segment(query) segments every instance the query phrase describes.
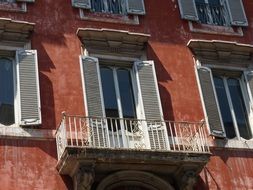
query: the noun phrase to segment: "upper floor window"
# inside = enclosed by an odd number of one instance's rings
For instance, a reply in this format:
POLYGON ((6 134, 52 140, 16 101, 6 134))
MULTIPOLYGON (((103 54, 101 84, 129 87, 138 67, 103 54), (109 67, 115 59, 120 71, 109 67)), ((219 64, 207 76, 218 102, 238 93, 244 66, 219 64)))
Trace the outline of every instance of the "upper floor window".
POLYGON ((212 42, 198 40, 194 41, 190 41, 189 46, 197 56, 197 77, 200 89, 203 105, 211 134, 220 137, 226 137, 227 139, 248 140, 252 139, 253 135, 253 100, 252 96, 253 88, 253 76, 252 69, 248 68, 252 61, 249 61, 253 48, 248 45, 239 44, 228 42, 212 42), (212 56, 208 53, 212 51, 212 56), (204 48, 197 48, 195 47, 206 47, 204 48))
POLYGON ((0 0, 0 10, 9 11, 22 12, 26 12, 27 10, 26 2, 27 3, 35 2, 35 0, 0 0))
POLYGON ((208 24, 222 26, 247 26, 248 24, 243 5, 242 0, 179 0, 179 5, 181 16, 184 19, 192 21, 196 21, 203 24, 208 24))
POLYGON ((91 0, 91 10, 95 12, 103 12, 115 14, 125 14, 127 13, 126 2, 125 0, 91 0))

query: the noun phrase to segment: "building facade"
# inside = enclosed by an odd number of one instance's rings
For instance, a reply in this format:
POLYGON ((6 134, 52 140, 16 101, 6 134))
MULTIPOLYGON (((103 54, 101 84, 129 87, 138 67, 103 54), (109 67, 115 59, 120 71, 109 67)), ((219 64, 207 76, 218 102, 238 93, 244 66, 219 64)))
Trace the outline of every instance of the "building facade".
POLYGON ((170 1, 136 0, 45 0, 1 0, 0 5, 0 152, 0 175, 1 189, 42 189, 55 190, 62 189, 85 190, 130 190, 253 189, 253 66, 252 54, 253 50, 253 3, 249 0, 174 0, 170 1))

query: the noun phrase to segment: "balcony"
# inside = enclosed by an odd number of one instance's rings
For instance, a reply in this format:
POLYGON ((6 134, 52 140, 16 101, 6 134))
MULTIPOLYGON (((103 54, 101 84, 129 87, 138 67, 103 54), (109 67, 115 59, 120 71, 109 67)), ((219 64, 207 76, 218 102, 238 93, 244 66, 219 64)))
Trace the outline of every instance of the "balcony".
POLYGON ((106 176, 110 173, 117 171, 130 170, 147 171, 155 174, 159 176, 170 175, 172 179, 177 181, 178 187, 182 185, 181 178, 189 171, 195 175, 200 172, 209 159, 210 153, 207 141, 205 122, 186 122, 164 121, 153 121, 129 119, 111 118, 102 118, 75 116, 64 114, 61 124, 56 133, 56 138, 58 158, 57 168, 60 174, 66 174, 74 177, 79 168, 83 166, 94 168, 97 177, 94 183, 98 183, 106 176))
POLYGON ((230 25, 228 12, 225 5, 212 4, 208 3, 201 3, 197 2, 196 5, 197 10, 199 19, 202 24, 208 24, 222 26, 228 26, 230 25))

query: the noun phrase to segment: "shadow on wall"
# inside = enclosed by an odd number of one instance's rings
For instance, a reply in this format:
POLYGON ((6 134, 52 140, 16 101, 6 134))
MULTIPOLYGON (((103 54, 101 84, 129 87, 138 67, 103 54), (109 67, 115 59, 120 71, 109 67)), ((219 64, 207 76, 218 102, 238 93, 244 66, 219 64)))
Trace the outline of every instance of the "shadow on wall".
POLYGON ((172 81, 172 79, 170 75, 163 65, 164 65, 160 59, 156 54, 153 48, 148 43, 148 48, 147 46, 148 52, 148 59, 150 59, 154 61, 156 72, 158 83, 159 91, 162 105, 164 117, 165 120, 169 120, 173 121, 174 119, 174 115, 173 111, 172 104, 171 96, 167 88, 162 85, 161 83, 163 82, 167 83, 168 81, 172 81))

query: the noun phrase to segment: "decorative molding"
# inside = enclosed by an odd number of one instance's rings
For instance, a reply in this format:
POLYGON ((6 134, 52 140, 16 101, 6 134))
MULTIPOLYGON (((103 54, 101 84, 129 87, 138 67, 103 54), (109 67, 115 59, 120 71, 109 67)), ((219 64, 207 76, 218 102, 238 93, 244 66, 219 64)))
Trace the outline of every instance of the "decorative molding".
POLYGON ((1 41, 16 41, 20 43, 21 42, 25 42, 25 43, 29 42, 29 40, 30 36, 34 29, 35 23, 29 23, 29 22, 13 20, 8 18, 0 18, 0 32, 1 30, 0 37, 1 41))
POLYGON ((243 44, 235 42, 228 41, 212 40, 190 40, 187 45, 191 50, 198 60, 205 64, 225 66, 238 67, 243 68, 247 68, 252 64, 253 60, 253 45, 247 44, 243 44))
POLYGON ((150 36, 149 34, 138 33, 134 33, 127 31, 121 30, 107 29, 101 28, 103 29, 85 28, 79 28, 77 32, 77 34, 79 38, 84 45, 84 47, 89 53, 90 54, 94 53, 98 54, 111 55, 117 55, 125 57, 132 57, 139 58, 144 55, 142 54, 145 52, 146 44, 150 36))
POLYGON ((126 170, 124 171, 120 171, 112 174, 104 178, 99 184, 97 188, 97 190, 103 190, 108 189, 108 190, 117 188, 120 189, 120 187, 124 186, 130 186, 143 187, 152 190, 174 190, 174 189, 169 183, 153 174, 146 172, 140 171, 126 170))
POLYGON ((0 125, 0 137, 3 138, 18 138, 16 139, 23 138, 27 138, 37 140, 46 140, 50 139, 54 140, 55 138, 55 130, 37 129, 26 128, 22 128, 17 126, 4 126, 0 125))
POLYGON ((76 174, 74 176, 74 189, 77 190, 91 190, 91 188, 95 178, 94 165, 88 165, 90 166, 84 165, 86 166, 80 166, 76 172, 76 174))

